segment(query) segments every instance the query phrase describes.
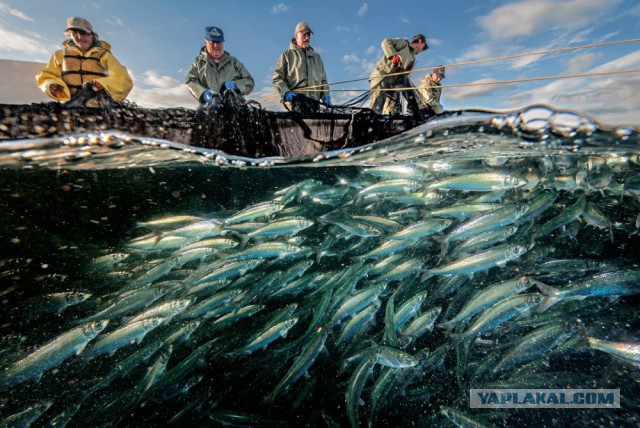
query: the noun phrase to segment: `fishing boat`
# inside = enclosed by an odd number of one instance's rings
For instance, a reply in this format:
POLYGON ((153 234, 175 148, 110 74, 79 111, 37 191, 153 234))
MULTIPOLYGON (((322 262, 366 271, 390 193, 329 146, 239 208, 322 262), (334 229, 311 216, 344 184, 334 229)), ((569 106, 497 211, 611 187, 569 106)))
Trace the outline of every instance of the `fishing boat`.
MULTIPOLYGON (((424 123, 435 116, 429 111, 419 110, 410 115, 380 115, 369 109, 353 107, 300 104, 292 111, 272 111, 264 109, 256 101, 246 101, 239 95, 231 91, 223 93, 219 103, 198 109, 176 108, 153 109, 140 107, 132 103, 114 101, 106 91, 95 91, 88 86, 83 88, 66 104, 55 102, 17 105, 7 104, 1 105, 0 120, 0 140, 10 140, 58 137, 78 133, 119 130, 137 135, 168 140, 185 145, 220 150, 228 154, 254 158, 278 156, 291 157, 365 145, 399 134, 424 123)), ((303 100, 308 98, 301 96, 295 98, 303 100)))

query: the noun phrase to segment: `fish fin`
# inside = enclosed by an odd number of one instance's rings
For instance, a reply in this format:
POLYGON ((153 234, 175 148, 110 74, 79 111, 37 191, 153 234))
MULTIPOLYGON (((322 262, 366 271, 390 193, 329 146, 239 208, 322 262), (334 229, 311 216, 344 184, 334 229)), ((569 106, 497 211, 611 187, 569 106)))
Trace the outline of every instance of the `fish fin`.
POLYGON ((546 295, 548 296, 555 297, 558 293, 557 289, 553 287, 538 281, 536 281, 535 284, 538 289, 546 295))
POLYGON ((75 355, 78 355, 83 352, 86 347, 88 343, 89 342, 87 342, 78 347, 79 348, 75 351, 75 355))
POLYGON ((450 331, 454 328, 455 324, 451 320, 449 321, 448 321, 437 324, 437 327, 450 331))
POLYGON ((562 299, 557 298, 558 292, 555 288, 538 281, 536 281, 536 287, 546 295, 536 309, 539 313, 544 311, 562 299))
POLYGON ((446 331, 442 333, 454 342, 453 344, 456 346, 465 339, 465 337, 463 333, 455 333, 450 331, 446 331))
POLYGON ((425 271, 427 272, 422 273, 420 277, 420 281, 418 282, 422 283, 429 279, 430 278, 434 276, 430 271, 425 271))
POLYGON ((553 305, 560 301, 561 299, 555 297, 549 296, 545 296, 542 300, 538 305, 536 309, 539 312, 543 312, 553 305))

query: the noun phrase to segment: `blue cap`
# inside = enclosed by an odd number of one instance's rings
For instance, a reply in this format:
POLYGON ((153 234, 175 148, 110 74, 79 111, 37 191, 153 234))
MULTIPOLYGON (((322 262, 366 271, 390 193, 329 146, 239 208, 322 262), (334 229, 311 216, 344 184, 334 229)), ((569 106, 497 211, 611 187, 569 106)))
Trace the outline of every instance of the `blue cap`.
POLYGON ((205 39, 210 41, 217 42, 224 42, 224 34, 221 28, 210 26, 205 28, 205 39))

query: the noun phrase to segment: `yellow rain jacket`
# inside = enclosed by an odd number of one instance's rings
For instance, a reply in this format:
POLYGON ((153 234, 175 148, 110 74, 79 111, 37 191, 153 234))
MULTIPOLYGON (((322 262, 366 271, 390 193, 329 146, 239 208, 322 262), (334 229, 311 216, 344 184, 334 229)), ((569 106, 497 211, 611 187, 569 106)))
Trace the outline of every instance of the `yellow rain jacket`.
POLYGON ((288 91, 294 91, 305 88, 313 87, 313 90, 299 92, 305 95, 316 100, 320 100, 329 95, 330 90, 324 65, 320 55, 315 52, 312 47, 305 49, 299 47, 293 38, 289 48, 281 54, 274 69, 273 80, 274 87, 282 98, 288 91))
POLYGON ((52 56, 47 66, 38 73, 36 77, 38 87, 50 97, 62 102, 68 101, 83 84, 89 81, 95 81, 105 88, 116 101, 124 101, 133 87, 133 82, 127 70, 115 57, 110 51, 111 47, 107 42, 98 41, 84 54, 68 39, 63 44, 64 49, 56 51, 52 56), (49 86, 53 84, 57 84, 62 86, 64 90, 64 97, 56 98, 51 92, 49 86))

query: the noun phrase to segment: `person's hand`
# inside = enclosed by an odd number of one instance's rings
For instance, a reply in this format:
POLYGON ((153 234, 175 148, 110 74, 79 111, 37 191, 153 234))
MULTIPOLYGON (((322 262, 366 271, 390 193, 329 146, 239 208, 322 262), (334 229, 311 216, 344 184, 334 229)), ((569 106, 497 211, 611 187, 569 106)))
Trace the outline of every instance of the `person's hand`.
POLYGON ((233 81, 225 81, 224 84, 224 88, 225 86, 226 90, 236 90, 238 89, 236 85, 233 81))
POLYGON ((396 53, 391 59, 391 61, 396 67, 401 68, 402 68, 402 61, 400 57, 396 53))
POLYGON ((293 98, 297 95, 296 93, 292 91, 289 91, 284 94, 284 100, 287 102, 292 102, 293 98))
POLYGON ((213 97, 214 93, 211 89, 207 89, 202 93, 201 98, 202 102, 206 104, 211 104, 213 100, 213 97))
POLYGON ((59 98, 64 95, 64 90, 62 86, 58 84, 54 83, 49 86, 49 89, 51 93, 54 97, 59 98))
POLYGON ((333 105, 331 104, 331 100, 330 96, 325 96, 323 99, 323 103, 327 105, 333 105))

